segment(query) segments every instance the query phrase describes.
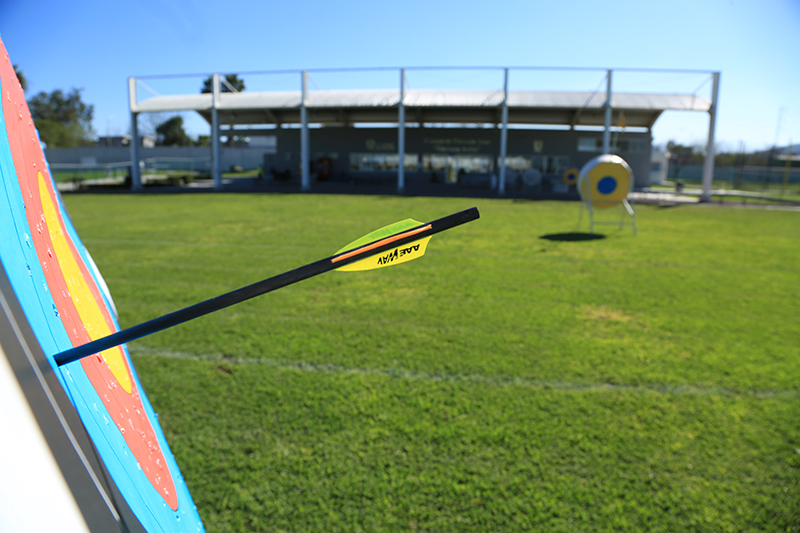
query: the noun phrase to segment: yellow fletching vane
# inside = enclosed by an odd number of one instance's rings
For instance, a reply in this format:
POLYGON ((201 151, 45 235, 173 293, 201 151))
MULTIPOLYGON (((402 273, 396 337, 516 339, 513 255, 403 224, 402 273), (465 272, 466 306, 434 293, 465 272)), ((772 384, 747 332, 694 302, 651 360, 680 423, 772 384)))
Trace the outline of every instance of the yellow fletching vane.
POLYGON ((427 244, 431 237, 427 237, 420 240, 388 251, 382 254, 364 259, 337 269, 341 271, 357 271, 370 270, 404 263, 420 257, 425 253, 427 244))
MULTIPOLYGON (((381 254, 358 261, 337 269, 341 271, 360 271, 369 270, 391 266, 407 262, 420 257, 425 253, 427 244, 431 237, 429 236, 416 241, 387 251, 381 254)), ((336 255, 402 232, 422 225, 423 224, 412 219, 406 219, 375 231, 356 240, 339 250, 336 255)))

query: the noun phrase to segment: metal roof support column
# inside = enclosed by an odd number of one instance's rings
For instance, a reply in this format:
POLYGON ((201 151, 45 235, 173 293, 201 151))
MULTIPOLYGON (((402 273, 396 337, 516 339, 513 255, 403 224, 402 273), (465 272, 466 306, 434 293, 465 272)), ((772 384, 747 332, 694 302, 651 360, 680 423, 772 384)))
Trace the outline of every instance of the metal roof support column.
POLYGON ((404 88, 405 74, 405 69, 400 69, 400 96, 398 114, 398 156, 399 154, 397 192, 402 193, 405 187, 404 170, 405 142, 405 117, 404 98, 405 92, 404 88))
POLYGON ((131 113, 131 187, 132 191, 141 191, 142 189, 138 149, 139 142, 138 127, 138 113, 134 111, 137 104, 137 95, 136 78, 130 77, 128 80, 129 106, 131 113))
POLYGON ((718 102, 718 95, 720 76, 719 71, 712 73, 712 97, 711 106, 709 110, 709 131, 703 170, 703 191, 701 197, 701 202, 711 202, 711 188, 714 174, 715 156, 715 150, 714 146, 716 118, 718 102))
POLYGON ((507 146, 508 107, 508 68, 504 68, 504 92, 502 112, 502 124, 500 144, 500 167, 498 191, 498 195, 505 195, 505 189, 506 164, 507 146))
POLYGON ((214 74, 212 80, 212 141, 211 145, 212 153, 212 165, 211 172, 214 183, 214 190, 220 190, 222 186, 220 168, 220 127, 218 110, 220 95, 220 78, 219 74, 214 74))
POLYGON ((301 86, 302 90, 301 99, 301 184, 303 191, 309 190, 310 186, 309 159, 309 134, 306 104, 307 99, 308 75, 308 71, 302 71, 301 80, 301 86))
POLYGON ((139 146, 138 123, 138 113, 132 112, 131 117, 131 190, 137 192, 142 190, 141 173, 141 169, 139 165, 139 155, 138 150, 139 146))
POLYGON ((612 71, 610 68, 607 72, 607 85, 605 109, 604 129, 603 138, 603 154, 610 154, 610 131, 612 112, 611 102, 612 92, 612 71))

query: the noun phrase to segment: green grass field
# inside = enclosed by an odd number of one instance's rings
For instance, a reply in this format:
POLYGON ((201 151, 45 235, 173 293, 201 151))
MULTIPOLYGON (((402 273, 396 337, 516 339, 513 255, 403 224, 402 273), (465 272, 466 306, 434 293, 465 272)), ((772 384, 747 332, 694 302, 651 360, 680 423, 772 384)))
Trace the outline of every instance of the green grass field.
POLYGON ((327 256, 369 231, 407 217, 428 221, 477 204, 483 218, 434 237, 424 259, 396 267, 361 273, 329 273, 130 344, 135 363, 208 531, 800 531, 800 213, 705 206, 666 208, 638 206, 639 235, 606 226, 603 240, 565 241, 541 238, 575 231, 580 204, 524 201, 303 195, 66 195, 71 217, 109 284, 123 328, 327 256))
POLYGON ((57 183, 68 182, 77 182, 89 180, 97 180, 107 178, 124 178, 128 173, 127 169, 118 168, 107 172, 105 169, 97 170, 55 171, 53 173, 53 178, 57 183))

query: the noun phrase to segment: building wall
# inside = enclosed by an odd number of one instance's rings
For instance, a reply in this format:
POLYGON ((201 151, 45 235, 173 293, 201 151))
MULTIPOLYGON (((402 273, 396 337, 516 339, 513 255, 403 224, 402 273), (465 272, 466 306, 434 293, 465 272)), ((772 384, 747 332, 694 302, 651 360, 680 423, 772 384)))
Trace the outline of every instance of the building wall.
MULTIPOLYGON (((396 155, 398 135, 397 128, 326 127, 310 129, 310 154, 313 168, 322 157, 329 160, 331 179, 375 178, 396 176, 396 170, 366 171, 352 169, 351 158, 361 155, 396 155)), ((490 161, 491 167, 485 174, 499 174, 500 130, 496 128, 414 128, 406 128, 406 153, 417 155, 419 162, 416 168, 405 170, 409 180, 428 181, 431 172, 422 165, 431 156, 470 156, 490 161)), ((559 165, 550 169, 551 177, 559 177, 567 167, 579 168, 593 157, 601 153, 603 131, 538 130, 508 129, 508 158, 557 158, 559 165), (589 147, 588 151, 579 150, 579 145, 583 148, 589 147)), ((269 147, 221 147, 221 171, 227 171, 232 165, 240 165, 246 169, 255 169, 262 165, 268 171, 289 172, 294 178, 300 174, 300 129, 274 129, 275 145, 270 138, 269 147)), ((612 145, 621 148, 615 152, 627 161, 633 170, 637 187, 649 184, 651 139, 649 132, 612 134, 612 145)), ((90 147, 46 149, 46 156, 51 165, 67 163, 80 164, 90 161, 98 165, 130 162, 130 148, 94 146, 90 147)), ((155 147, 139 149, 140 158, 182 158, 210 161, 210 147, 155 147)), ((507 172, 508 183, 514 183, 519 173, 509 166, 507 172)))
MULTIPOLYGON (((351 169, 351 154, 397 154, 398 133, 396 128, 364 128, 328 127, 310 130, 310 153, 312 162, 326 157, 330 160, 333 178, 364 172, 351 169)), ((566 168, 573 167, 579 168, 601 152, 603 131, 537 130, 508 129, 507 157, 525 157, 560 156, 560 161, 566 161, 566 168), (596 149, 589 151, 579 151, 579 139, 593 139, 596 149)), ((406 128, 406 153, 421 156, 435 155, 446 156, 489 156, 493 164, 492 172, 497 174, 500 148, 500 130, 493 128, 418 128, 406 128)), ((651 139, 649 132, 612 134, 612 145, 628 148, 632 146, 637 150, 624 149, 615 151, 627 161, 633 170, 637 186, 649 184, 651 139)), ((289 170, 295 176, 299 173, 300 157, 300 129, 279 129, 275 131, 277 142, 276 153, 264 155, 264 167, 281 172, 289 170)), ((386 174, 396 174, 396 170, 389 170, 386 174)), ((560 176, 565 168, 557 172, 560 176)))
POLYGON ((660 151, 652 150, 651 155, 651 169, 649 186, 650 185, 662 184, 667 178, 668 159, 666 153, 660 151))

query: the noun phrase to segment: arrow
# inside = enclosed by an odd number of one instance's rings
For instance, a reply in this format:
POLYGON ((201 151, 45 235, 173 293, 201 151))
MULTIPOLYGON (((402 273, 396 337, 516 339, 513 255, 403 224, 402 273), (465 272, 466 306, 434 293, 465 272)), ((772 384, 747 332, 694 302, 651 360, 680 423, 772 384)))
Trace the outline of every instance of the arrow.
POLYGON ((421 257, 424 253, 430 237, 435 234, 479 218, 479 211, 474 207, 424 224, 408 219, 377 230, 351 243, 332 256, 193 305, 59 353, 54 356, 56 363, 60 366, 194 319, 244 301, 332 270, 353 271, 374 269, 401 263, 421 257))

